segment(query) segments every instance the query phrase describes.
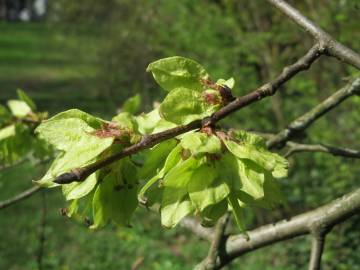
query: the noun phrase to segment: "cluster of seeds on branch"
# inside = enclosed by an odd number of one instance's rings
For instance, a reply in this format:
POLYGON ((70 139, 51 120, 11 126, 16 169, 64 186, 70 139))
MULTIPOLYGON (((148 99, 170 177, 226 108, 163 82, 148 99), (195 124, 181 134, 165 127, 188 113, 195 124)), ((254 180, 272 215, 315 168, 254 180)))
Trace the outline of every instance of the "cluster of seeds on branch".
MULTIPOLYGON (((71 203, 65 215, 91 220, 91 228, 99 228, 112 221, 119 225, 129 226, 131 216, 141 201, 149 207, 156 205, 160 207, 162 226, 173 227, 184 217, 191 214, 199 216, 203 225, 212 226, 226 211, 232 211, 240 228, 244 230, 242 211, 246 206, 272 207, 282 199, 276 178, 285 177, 287 170, 287 163, 285 159, 267 150, 263 139, 258 136, 241 131, 230 134, 211 125, 205 125, 198 131, 192 131, 162 142, 149 149, 106 165, 78 182, 67 183, 62 185, 63 194, 71 203)), ((155 79, 168 94, 160 106, 149 113, 135 116, 128 112, 121 112, 109 122, 75 109, 60 113, 41 124, 35 131, 58 151, 58 155, 43 178, 37 183, 50 187, 58 185, 53 180, 77 170, 85 170, 88 166, 103 160, 138 142, 146 136, 208 117, 233 99, 231 89, 234 85, 233 79, 226 80, 220 79, 214 83, 203 67, 192 60, 180 57, 170 57, 150 64, 148 70, 152 72, 155 79)))

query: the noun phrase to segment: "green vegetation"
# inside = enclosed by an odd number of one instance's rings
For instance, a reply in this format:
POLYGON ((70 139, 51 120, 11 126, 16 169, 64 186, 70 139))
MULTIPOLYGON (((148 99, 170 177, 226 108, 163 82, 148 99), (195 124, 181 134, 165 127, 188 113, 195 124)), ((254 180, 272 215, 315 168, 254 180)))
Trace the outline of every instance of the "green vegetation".
POLYGON ((0 60, 0 72, 1 94, 0 99, 2 103, 15 97, 16 89, 19 88, 26 89, 26 92, 39 104, 40 110, 50 111, 52 113, 56 112, 63 108, 71 108, 75 106, 92 110, 99 112, 107 112, 99 104, 99 100, 96 100, 97 87, 94 83, 95 69, 93 63, 94 59, 88 56, 94 55, 88 45, 86 50, 79 50, 78 45, 83 43, 87 44, 92 42, 91 37, 85 36, 73 36, 65 37, 53 29, 61 28, 61 26, 53 26, 43 23, 29 23, 25 24, 0 22, 0 60))

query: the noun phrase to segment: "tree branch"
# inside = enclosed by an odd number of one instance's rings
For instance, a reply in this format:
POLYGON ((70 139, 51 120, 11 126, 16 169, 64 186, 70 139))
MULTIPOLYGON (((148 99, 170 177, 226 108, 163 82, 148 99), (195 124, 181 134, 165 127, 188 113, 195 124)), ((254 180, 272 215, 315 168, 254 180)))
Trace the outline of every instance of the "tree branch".
POLYGON ((39 246, 37 254, 37 260, 38 270, 42 270, 43 268, 43 259, 45 243, 46 237, 45 239, 46 219, 47 210, 46 199, 46 195, 45 190, 42 190, 42 194, 41 192, 42 198, 41 217, 39 229, 39 246))
POLYGON ((29 197, 33 195, 37 192, 42 189, 40 186, 35 186, 31 188, 11 198, 4 201, 0 202, 0 209, 3 209, 24 199, 29 197))
POLYGON ((339 90, 322 102, 316 106, 311 110, 295 120, 288 125, 288 127, 281 131, 269 140, 267 143, 268 148, 273 148, 274 146, 283 147, 285 143, 289 140, 296 134, 304 130, 308 127, 315 121, 329 111, 337 106, 347 98, 360 92, 360 78, 357 78, 351 83, 339 90))
POLYGON ((321 234, 319 234, 313 236, 312 241, 311 254, 309 266, 308 270, 320 270, 321 260, 322 254, 324 249, 325 239, 325 235, 321 234))
POLYGON ((214 231, 213 229, 204 227, 196 220, 194 218, 186 217, 181 220, 180 225, 181 226, 187 229, 199 237, 210 242, 213 240, 214 236, 214 231))
POLYGON ((331 154, 335 156, 341 156, 351 158, 360 158, 360 151, 352 149, 344 148, 339 148, 321 144, 302 144, 290 141, 289 141, 285 144, 291 148, 288 151, 284 156, 287 157, 299 152, 322 152, 331 154))
POLYGON ((296 216, 288 220, 283 220, 276 223, 263 226, 248 232, 250 239, 249 241, 242 235, 232 236, 228 238, 224 252, 225 254, 221 261, 216 261, 218 262, 215 269, 219 269, 233 260, 237 257, 254 250, 282 241, 306 234, 311 234, 315 231, 320 231, 324 233, 328 233, 332 227, 348 219, 355 214, 359 214, 360 208, 360 188, 323 206, 308 212, 296 216))
POLYGON ((266 0, 286 15, 293 21, 314 37, 321 45, 321 46, 325 51, 327 55, 334 57, 355 67, 360 70, 360 55, 355 52, 349 48, 343 45, 338 42, 332 37, 313 22, 304 16, 296 9, 283 0, 266 0))
POLYGON ((216 225, 215 231, 207 257, 199 264, 197 265, 195 269, 198 270, 212 270, 215 268, 216 264, 216 260, 221 257, 221 253, 224 247, 224 242, 226 241, 225 237, 225 233, 226 227, 229 221, 229 213, 226 213, 223 217, 219 219, 216 225))
POLYGON ((174 128, 161 132, 145 136, 140 142, 128 147, 117 153, 82 168, 76 168, 70 172, 59 175, 54 181, 55 183, 62 184, 67 184, 73 182, 80 182, 85 180, 90 175, 96 171, 116 161, 145 149, 148 149, 161 142, 192 130, 200 128, 203 126, 213 125, 230 114, 238 110, 264 98, 265 97, 274 95, 279 88, 286 82, 300 72, 309 68, 313 62, 321 56, 322 52, 320 45, 316 44, 302 57, 295 63, 284 68, 280 75, 272 81, 262 86, 256 90, 244 96, 236 98, 236 99, 213 114, 213 115, 202 120, 196 120, 186 125, 178 126, 174 128))

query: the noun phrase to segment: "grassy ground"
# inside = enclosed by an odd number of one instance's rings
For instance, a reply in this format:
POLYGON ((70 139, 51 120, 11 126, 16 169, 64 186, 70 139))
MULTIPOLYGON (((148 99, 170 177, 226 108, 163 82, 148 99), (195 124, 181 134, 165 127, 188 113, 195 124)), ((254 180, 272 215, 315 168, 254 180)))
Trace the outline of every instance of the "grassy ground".
POLYGON ((95 70, 96 39, 88 35, 80 36, 69 36, 65 39, 63 35, 59 34, 62 31, 53 31, 55 26, 47 25, 40 23, 8 23, 0 22, 0 101, 3 102, 8 99, 14 97, 17 88, 22 88, 31 95, 43 110, 47 110, 53 113, 68 108, 77 107, 86 110, 98 112, 106 112, 106 107, 101 103, 105 101, 97 99, 97 87, 94 82, 95 70))
MULTIPOLYGON (((117 228, 110 226, 103 230, 94 232, 89 230, 84 226, 61 216, 59 209, 65 206, 59 192, 51 191, 46 193, 47 214, 46 218, 45 245, 43 259, 45 269, 130 269, 135 262, 140 262, 140 269, 188 269, 206 254, 206 246, 180 229, 174 230, 162 230, 157 216, 139 210, 133 221, 133 228, 117 228)), ((29 199, 0 211, 0 269, 18 270, 23 269, 37 269, 36 259, 39 251, 39 236, 42 207, 42 194, 38 193, 29 199)), ((29 163, 24 163, 13 169, 2 171, 0 175, 0 199, 7 198, 20 191, 30 187, 30 180, 39 174, 40 167, 34 170, 29 163)))

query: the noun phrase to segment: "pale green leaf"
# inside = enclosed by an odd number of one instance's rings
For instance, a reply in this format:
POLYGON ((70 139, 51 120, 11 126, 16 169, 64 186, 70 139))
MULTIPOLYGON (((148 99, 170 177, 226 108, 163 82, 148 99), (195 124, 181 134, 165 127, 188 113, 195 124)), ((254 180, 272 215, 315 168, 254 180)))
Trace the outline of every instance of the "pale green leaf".
POLYGON ((255 163, 249 160, 238 160, 238 165, 241 184, 241 190, 248 194, 255 199, 258 199, 264 197, 264 187, 265 177, 266 171, 255 163))
POLYGON ((95 130, 86 123, 86 122, 78 118, 69 118, 67 119, 63 119, 46 121, 39 125, 35 131, 39 136, 39 137, 55 147, 56 149, 65 151, 70 150, 80 142, 84 136, 86 139, 91 138, 94 140, 102 140, 96 136, 90 134, 95 130))
POLYGON ((264 197, 260 198, 261 199, 256 199, 243 191, 239 190, 235 192, 239 200, 241 205, 245 206, 260 207, 268 209, 271 209, 275 207, 279 204, 284 202, 285 201, 278 184, 275 179, 274 179, 270 173, 265 174, 264 193, 264 197))
POLYGON ((77 109, 71 109, 57 114, 49 119, 42 122, 42 124, 43 124, 54 121, 68 119, 74 118, 83 120, 87 124, 94 129, 99 129, 101 128, 103 124, 107 122, 101 119, 91 115, 87 113, 77 109))
POLYGON ((147 190, 160 179, 164 176, 167 172, 178 164, 181 159, 181 153, 182 149, 180 145, 178 143, 172 150, 167 157, 165 161, 165 163, 162 169, 145 184, 141 189, 139 193, 139 197, 144 200, 144 195, 147 190))
POLYGON ((239 203, 235 195, 234 194, 230 194, 228 197, 228 201, 233 213, 237 225, 241 232, 246 233, 246 228, 244 220, 243 211, 243 210, 239 204, 239 203))
POLYGON ((161 222, 163 226, 167 228, 171 228, 175 226, 181 219, 194 212, 194 208, 189 199, 188 195, 179 196, 173 193, 173 188, 165 188, 163 193, 163 197, 161 211, 161 222))
POLYGON ((140 178, 144 179, 148 179, 158 172, 164 165, 164 163, 168 155, 175 146, 176 146, 177 142, 175 139, 172 139, 168 140, 158 144, 151 149, 147 150, 144 154, 145 154, 145 161, 139 173, 140 178))
POLYGON ((221 79, 217 80, 216 84, 219 85, 223 86, 227 86, 228 88, 233 89, 235 84, 235 81, 233 77, 231 77, 231 78, 227 80, 221 79))
POLYGON ((7 103, 10 110, 13 115, 17 117, 22 118, 28 115, 32 111, 28 104, 26 102, 18 100, 9 100, 7 103))
POLYGON ((10 122, 11 120, 11 114, 6 107, 0 104, 0 127, 10 122))
POLYGON ((10 125, 1 129, 0 130, 0 141, 12 136, 14 136, 16 133, 15 125, 13 124, 14 125, 10 125))
POLYGON ((207 227, 214 226, 220 217, 221 217, 227 212, 228 208, 228 203, 226 199, 225 199, 220 202, 216 204, 207 206, 200 214, 202 221, 201 220, 201 225, 207 227))
POLYGON ((187 88, 182 87, 173 89, 166 97, 160 106, 160 115, 167 121, 172 122, 178 124, 187 124, 194 120, 201 119, 207 116, 209 116, 220 108, 220 105, 216 105, 206 102, 203 95, 199 92, 193 91, 187 88))
POLYGON ((141 102, 141 96, 138 94, 135 95, 127 99, 123 104, 121 109, 123 110, 121 111, 127 112, 131 114, 135 114, 140 108, 141 102))
POLYGON ((93 189, 90 193, 80 199, 75 199, 71 201, 69 206, 67 209, 66 214, 69 218, 73 218, 81 223, 86 223, 88 226, 92 215, 92 203, 95 190, 93 189))
POLYGON ((163 226, 168 227, 172 227, 176 225, 183 217, 194 211, 194 207, 190 201, 187 190, 187 186, 191 178, 194 171, 197 167, 201 165, 202 161, 192 158, 191 158, 179 163, 168 172, 165 176, 163 180, 164 188, 161 207, 161 218, 163 226))
POLYGON ((233 131, 232 135, 234 136, 236 140, 240 141, 241 143, 248 144, 252 145, 258 148, 261 148, 266 150, 266 140, 262 137, 256 134, 249 132, 241 130, 237 130, 239 131, 233 131))
POLYGON ((196 169, 192 176, 190 181, 188 184, 188 190, 189 196, 191 201, 198 210, 203 211, 208 205, 216 204, 226 198, 230 191, 230 190, 227 184, 219 178, 219 171, 218 173, 212 165, 205 164, 196 169))
POLYGON ((191 157, 186 160, 182 162, 180 162, 175 166, 171 169, 169 171, 165 176, 163 180, 164 186, 167 187, 171 187, 177 189, 185 189, 185 193, 186 191, 188 182, 189 182, 195 169, 199 167, 202 163, 202 160, 199 160, 192 157, 191 157))
POLYGON ((195 91, 203 91, 203 86, 201 80, 206 80, 209 76, 206 71, 201 65, 194 61, 190 59, 177 56, 161 59, 152 63, 147 67, 147 71, 151 71, 157 83, 165 90, 169 92, 176 88, 181 87, 185 87, 191 89, 195 91))
POLYGON ((181 160, 181 156, 182 148, 180 144, 177 144, 172 150, 167 157, 163 168, 164 170, 164 175, 166 172, 167 174, 169 170, 176 166, 181 160))
POLYGON ((93 173, 83 181, 81 182, 74 182, 69 184, 61 185, 63 193, 67 201, 68 200, 72 200, 81 198, 85 196, 91 192, 94 188, 95 187, 97 182, 97 178, 95 173, 93 173))
POLYGON ((183 148, 188 150, 194 155, 201 153, 212 153, 210 154, 219 153, 221 150, 221 142, 219 138, 213 135, 208 135, 204 133, 196 132, 191 132, 193 133, 188 133, 183 136, 180 143, 183 148))
MULTIPOLYGON (((164 119, 160 119, 160 120, 156 125, 152 132, 152 134, 157 133, 168 130, 168 129, 175 128, 177 125, 174 123, 170 123, 172 122, 167 121, 164 119)), ((182 136, 180 135, 178 136, 176 137, 178 137, 182 136)))
POLYGON ((24 90, 19 89, 17 90, 17 94, 20 100, 24 101, 31 109, 32 111, 36 111, 36 106, 32 99, 23 91, 24 90))
POLYGON ((239 167, 237 158, 233 155, 229 153, 226 153, 222 154, 220 159, 215 162, 216 170, 222 173, 218 176, 225 182, 226 182, 229 187, 234 190, 237 190, 241 188, 241 183, 239 173, 239 167))
POLYGON ((116 116, 112 118, 112 121, 117 123, 121 128, 127 128, 134 131, 137 131, 138 127, 137 123, 134 116, 127 112, 124 112, 120 113, 116 116))
POLYGON ((233 151, 229 149, 231 151, 240 158, 242 157, 250 159, 262 166, 266 169, 273 172, 272 173, 275 178, 282 178, 287 176, 288 166, 288 161, 284 158, 276 153, 271 152, 267 150, 266 146, 266 142, 264 138, 255 134, 249 132, 241 131, 234 132, 236 140, 239 140, 239 144, 243 146, 241 147, 234 146, 234 142, 227 144, 230 141, 225 141, 225 144, 234 150, 233 151))
POLYGON ((280 178, 281 177, 285 177, 287 174, 287 170, 288 164, 287 160, 275 153, 270 152, 266 150, 255 146, 250 144, 242 143, 237 143, 233 141, 228 140, 224 140, 224 143, 229 151, 236 156, 241 159, 247 159, 252 161, 262 167, 268 171, 272 172, 274 177, 280 178))
POLYGON ((255 147, 251 145, 247 144, 239 144, 233 141, 228 140, 224 140, 224 143, 230 152, 236 156, 241 159, 248 159, 253 161, 266 169, 266 170, 271 171, 275 168, 276 163, 272 157, 264 153, 255 147))
MULTIPOLYGON (((113 138, 99 138, 93 135, 84 133, 77 137, 75 136, 76 140, 69 140, 67 145, 66 152, 60 154, 58 158, 55 160, 46 174, 38 183, 42 185, 49 186, 47 185, 53 186, 52 182, 57 176, 61 174, 77 168, 85 166, 95 161, 98 156, 112 145, 113 141, 113 138)), ((75 120, 82 121, 78 119, 68 119, 67 121, 71 121, 75 120)), ((74 134, 71 134, 73 139, 74 134)))
POLYGON ((101 227, 107 224, 111 220, 120 226, 130 226, 130 219, 137 206, 137 189, 134 187, 127 186, 118 174, 110 173, 99 183, 96 189, 93 200, 93 210, 94 224, 90 227, 94 229, 101 227))
POLYGON ((147 134, 151 134, 158 123, 161 119, 158 109, 155 109, 150 112, 146 114, 142 114, 134 118, 137 121, 138 127, 139 132, 144 135, 147 134))

